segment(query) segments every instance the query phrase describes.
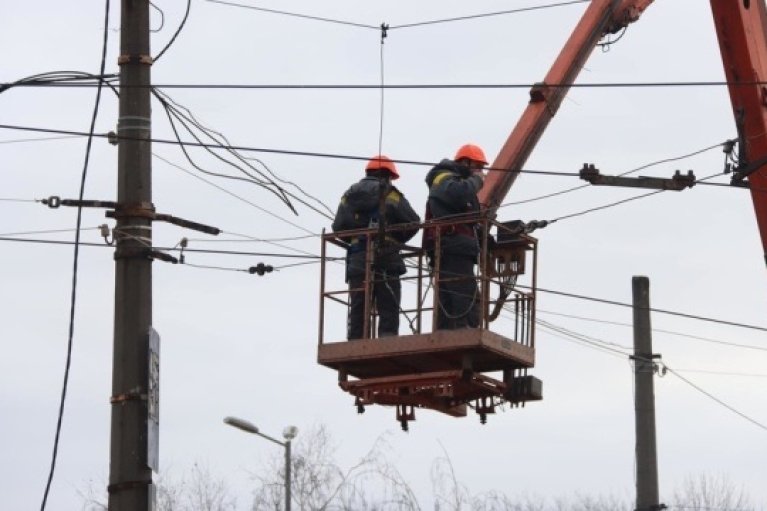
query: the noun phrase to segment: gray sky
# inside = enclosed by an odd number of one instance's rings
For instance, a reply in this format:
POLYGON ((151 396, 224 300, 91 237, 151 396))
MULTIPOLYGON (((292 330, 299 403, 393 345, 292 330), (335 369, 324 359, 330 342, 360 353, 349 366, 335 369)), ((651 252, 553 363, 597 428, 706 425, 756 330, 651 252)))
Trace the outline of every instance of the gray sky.
MULTIPOLYGON (((544 401, 493 416, 483 427, 474 415, 459 420, 421 410, 408 435, 400 432, 392 409, 374 408, 358 417, 351 398, 337 389, 335 373, 316 364, 318 265, 299 266, 263 276, 154 263, 154 325, 162 337, 161 416, 161 466, 174 470, 201 459, 228 479, 243 506, 248 502, 248 476, 275 447, 222 425, 222 417, 237 414, 276 436, 289 423, 304 431, 321 422, 336 437, 341 462, 356 462, 380 435, 390 430, 394 460, 427 506, 431 495, 428 468, 445 447, 461 480, 475 493, 496 489, 512 494, 633 493, 633 377, 628 361, 538 330, 536 375, 544 381, 544 401)), ((540 287, 626 302, 631 300, 631 275, 650 276, 652 306, 763 326, 767 299, 764 262, 750 198, 744 190, 698 186, 680 193, 669 192, 557 223, 540 232, 540 287)), ((0 362, 0 491, 7 510, 39 507, 48 472, 66 352, 72 247, 3 242, 0 254, 3 288, 0 299, 4 352, 0 362)), ((373 30, 292 18, 195 0, 185 30, 152 70, 154 83, 321 84, 379 84, 379 34, 373 30)), ((581 88, 571 91, 525 168, 573 173, 588 161, 610 175, 721 143, 736 135, 725 87, 581 88)), ((389 84, 456 83, 532 83, 542 79, 586 5, 391 31, 385 43, 385 78, 389 84)), ((377 90, 167 90, 170 95, 236 145, 364 156, 377 152, 380 96, 377 90)), ((78 509, 78 490, 107 481, 113 301, 112 250, 82 248, 72 369, 56 474, 48 509, 78 509)), ((732 413, 672 375, 656 379, 659 468, 663 498, 687 475, 704 471, 727 474, 761 502, 767 501, 765 431, 732 413)), ((434 161, 451 156, 460 144, 473 140, 495 156, 527 103, 526 89, 386 91, 383 152, 396 159, 434 161)), ((708 3, 701 0, 658 0, 609 52, 595 51, 578 81, 585 83, 723 80, 723 73, 708 3)), ((53 70, 98 71, 103 23, 103 2, 3 2, 0 23, 0 83, 53 70)), ((679 373, 753 419, 767 424, 766 353, 655 332, 655 350, 672 369, 759 374, 739 376, 691 372, 679 373)), ((39 135, 3 129, 0 135, 0 197, 24 199, 77 196, 85 139, 4 143, 39 135)), ((302 231, 155 159, 153 200, 157 210, 258 238, 300 236, 302 231)), ((251 4, 368 24, 399 24, 551 3, 540 0, 462 2, 450 0, 367 2, 258 1, 251 4)), ((0 95, 0 114, 4 124, 87 131, 96 89, 16 88, 0 95)), ((353 161, 259 154, 276 173, 303 186, 334 208, 343 191, 362 174, 362 165, 353 161)), ((540 293, 541 320, 623 346, 631 346, 631 328, 555 316, 559 313, 629 323, 631 310, 540 293)), ((615 188, 592 188, 502 210, 501 219, 551 219, 639 194, 615 188)), ((75 210, 0 200, 0 234, 74 228, 75 210)), ((655 314, 653 327, 726 342, 767 346, 763 332, 655 314)), ((102 140, 95 140, 85 198, 114 200, 117 150, 102 140)), ((217 180, 216 184, 315 233, 330 222, 304 207, 297 218, 269 194, 246 183, 217 180)), ((287 250, 253 242, 208 242, 204 235, 156 223, 155 244, 173 247, 183 236, 193 238, 190 247, 276 252, 287 250)), ((669 177, 677 168, 703 177, 723 170, 723 153, 719 147, 692 158, 647 169, 639 174, 669 177)), ((506 200, 516 201, 582 184, 575 178, 521 175, 506 200)), ((420 213, 426 196, 425 167, 402 165, 399 186, 420 213)), ((189 263, 242 268, 263 262, 277 266, 294 260, 188 254, 189 263)), ((183 16, 184 2, 159 0, 166 26, 152 37, 154 52, 165 45, 183 16)), ((115 129, 117 100, 105 90, 96 131, 115 129)), ((155 102, 153 134, 160 139, 172 136, 161 108, 155 102)), ((155 153, 189 170, 178 147, 155 145, 155 153)), ((110 32, 107 72, 117 72, 118 31, 110 32)), ((344 318, 341 310, 330 318, 329 334, 342 340, 344 318)), ((91 228, 105 222, 101 211, 86 210, 82 227, 91 228)), ((285 242, 296 249, 319 253, 318 239, 285 242)), ((119 1, 110 12, 110 28, 119 28, 119 1)), ((72 232, 29 236, 71 241, 72 232)), ((97 231, 88 230, 82 241, 101 242, 97 231)), ((336 267, 329 276, 343 288, 342 272, 336 267)), ((199 155, 214 170, 226 170, 199 155)))

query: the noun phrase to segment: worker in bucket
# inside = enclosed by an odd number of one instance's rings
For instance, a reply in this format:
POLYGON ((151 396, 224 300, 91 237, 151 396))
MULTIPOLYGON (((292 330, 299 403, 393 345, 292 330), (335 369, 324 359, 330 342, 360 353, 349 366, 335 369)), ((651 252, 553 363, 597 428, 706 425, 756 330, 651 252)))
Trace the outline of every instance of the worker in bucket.
MULTIPOLYGON (((399 334, 399 318, 401 291, 400 276, 406 272, 404 261, 400 253, 401 246, 413 237, 418 231, 420 219, 404 196, 391 182, 400 177, 395 163, 386 156, 378 155, 370 159, 365 168, 366 176, 347 190, 341 200, 332 227, 335 233, 348 230, 374 228, 373 241, 372 267, 370 273, 372 281, 371 313, 374 305, 378 315, 378 337, 395 336, 399 334), (408 224, 401 229, 389 229, 402 224, 408 224)), ((349 243, 346 260, 346 280, 349 286, 350 296, 346 335, 349 340, 363 338, 365 307, 365 296, 364 292, 368 241, 366 236, 339 236, 349 243)))
MULTIPOLYGON (((478 227, 474 222, 464 222, 439 227, 440 241, 440 259, 437 271, 439 282, 438 304, 435 308, 438 329, 476 328, 480 325, 478 288, 474 270, 480 250, 479 246, 478 227)), ((459 148, 453 160, 444 159, 428 173, 425 180, 429 189, 425 221, 450 220, 460 221, 477 216, 480 210, 477 194, 484 184, 483 168, 488 164, 483 150, 475 144, 466 144, 459 148)), ((437 227, 424 229, 424 246, 429 256, 431 266, 435 264, 437 227)))

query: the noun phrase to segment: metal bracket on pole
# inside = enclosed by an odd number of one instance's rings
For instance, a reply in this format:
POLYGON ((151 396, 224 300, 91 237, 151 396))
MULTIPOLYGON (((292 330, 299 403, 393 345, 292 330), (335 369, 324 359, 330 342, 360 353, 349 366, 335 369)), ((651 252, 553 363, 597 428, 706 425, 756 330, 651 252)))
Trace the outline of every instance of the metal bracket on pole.
POLYGON ((118 65, 132 64, 136 64, 153 65, 153 59, 150 55, 140 54, 134 55, 119 55, 117 61, 118 65))
POLYGON ((607 176, 600 174, 599 170, 592 164, 584 164, 579 173, 580 178, 588 182, 593 185, 629 187, 676 191, 680 191, 686 188, 690 188, 696 184, 696 178, 694 174, 691 170, 683 175, 678 169, 671 178, 663 178, 640 176, 635 178, 622 176, 607 176))
POLYGON ((46 199, 42 199, 41 203, 53 209, 63 206, 83 207, 104 208, 113 210, 106 212, 106 217, 118 219, 133 218, 144 218, 153 221, 161 221, 173 224, 183 228, 191 229, 213 235, 217 235, 221 233, 221 229, 185 219, 168 214, 156 213, 154 204, 145 202, 129 204, 122 204, 112 201, 62 199, 57 196, 52 196, 46 199))

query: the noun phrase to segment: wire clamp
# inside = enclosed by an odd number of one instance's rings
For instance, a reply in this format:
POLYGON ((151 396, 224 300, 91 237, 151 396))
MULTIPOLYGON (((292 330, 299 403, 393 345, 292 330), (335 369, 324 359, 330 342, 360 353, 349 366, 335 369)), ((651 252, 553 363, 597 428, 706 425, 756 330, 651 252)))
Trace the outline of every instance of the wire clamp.
POLYGON ((153 59, 150 55, 142 54, 135 54, 127 55, 123 54, 118 57, 117 61, 118 65, 133 64, 153 65, 153 59))
POLYGON ((251 274, 257 274, 262 277, 265 273, 270 273, 274 270, 273 266, 269 265, 265 265, 264 263, 259 263, 255 266, 251 266, 247 271, 251 274))
POLYGON ((388 36, 389 25, 386 23, 381 23, 380 27, 381 31, 381 44, 384 44, 384 41, 388 36))
POLYGON ((48 206, 49 208, 54 209, 59 208, 61 204, 61 198, 58 196, 50 196, 49 198, 41 200, 41 203, 48 206))

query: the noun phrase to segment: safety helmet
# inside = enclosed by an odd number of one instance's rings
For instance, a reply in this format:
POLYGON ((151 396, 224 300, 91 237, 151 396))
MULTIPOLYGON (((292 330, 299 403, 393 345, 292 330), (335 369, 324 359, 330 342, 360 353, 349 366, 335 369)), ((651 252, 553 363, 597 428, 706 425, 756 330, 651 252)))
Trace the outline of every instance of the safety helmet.
POLYGON ((383 155, 376 155, 369 160, 365 169, 367 173, 369 173, 378 170, 385 170, 389 172, 392 180, 400 178, 395 163, 391 159, 383 155))
POLYGON ((483 151, 479 146, 472 144, 465 144, 459 148, 454 158, 455 162, 462 159, 468 159, 476 162, 480 162, 485 165, 489 164, 483 151))

